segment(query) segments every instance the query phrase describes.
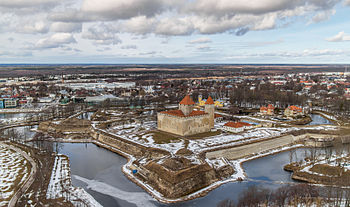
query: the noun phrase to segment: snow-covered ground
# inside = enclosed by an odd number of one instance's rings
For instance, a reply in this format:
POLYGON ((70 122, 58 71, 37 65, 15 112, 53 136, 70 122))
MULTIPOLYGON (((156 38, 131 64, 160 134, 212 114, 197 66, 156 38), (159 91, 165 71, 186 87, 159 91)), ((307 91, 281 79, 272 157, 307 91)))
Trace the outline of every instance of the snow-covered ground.
POLYGON ((22 185, 25 181, 29 175, 29 168, 27 164, 27 161, 24 156, 20 154, 20 153, 8 148, 6 144, 0 143, 0 206, 6 206, 11 198, 15 192, 15 188, 22 185))
POLYGON ((69 201, 75 206, 83 206, 100 207, 101 205, 89 194, 85 190, 81 188, 73 187, 71 184, 71 179, 69 165, 69 161, 67 157, 62 155, 56 155, 55 161, 49 184, 47 191, 46 198, 49 199, 63 198, 68 201, 69 201))
POLYGON ((327 159, 326 156, 327 155, 319 155, 314 163, 309 162, 305 162, 302 164, 303 168, 299 171, 315 175, 330 177, 338 177, 336 176, 332 176, 318 173, 311 170, 312 167, 316 165, 321 164, 327 165, 333 167, 343 167, 344 171, 346 171, 350 170, 350 160, 346 159, 350 156, 347 154, 343 154, 338 156, 334 155, 327 159))
MULTIPOLYGON (((188 149, 194 152, 199 152, 217 147, 221 147, 229 145, 232 146, 248 142, 255 141, 259 141, 270 138, 275 137, 281 136, 293 131, 297 131, 302 129, 309 130, 333 130, 337 129, 336 126, 310 126, 306 127, 264 127, 254 128, 243 132, 238 134, 229 134, 225 133, 218 135, 202 139, 189 140, 188 149)), ((151 129, 156 129, 156 122, 152 121, 154 122, 137 123, 118 125, 112 127, 107 130, 102 130, 108 133, 110 133, 139 144, 149 147, 164 149, 168 151, 173 154, 177 152, 181 148, 185 147, 185 142, 182 140, 164 144, 159 144, 155 143, 152 133, 148 133, 151 129)), ((214 124, 216 128, 222 128, 223 122, 214 124)))
POLYGON ((275 137, 281 136, 289 132, 296 131, 303 129, 316 130, 334 130, 338 128, 331 126, 316 126, 314 127, 309 127, 299 128, 295 127, 283 128, 272 128, 262 127, 249 130, 245 131, 242 133, 238 134, 220 135, 211 137, 204 139, 193 140, 189 140, 188 149, 194 152, 199 152, 217 147, 221 147, 231 145, 229 146, 239 145, 248 142, 267 139, 275 137))
POLYGON ((149 122, 139 123, 135 123, 122 125, 118 125, 111 128, 107 131, 105 130, 101 130, 107 133, 111 133, 112 134, 136 143, 139 144, 149 147, 164 149, 168 151, 174 155, 177 151, 185 146, 185 144, 184 140, 162 144, 158 144, 154 141, 152 133, 147 133, 153 129, 156 129, 156 123, 155 121, 151 121, 149 122))

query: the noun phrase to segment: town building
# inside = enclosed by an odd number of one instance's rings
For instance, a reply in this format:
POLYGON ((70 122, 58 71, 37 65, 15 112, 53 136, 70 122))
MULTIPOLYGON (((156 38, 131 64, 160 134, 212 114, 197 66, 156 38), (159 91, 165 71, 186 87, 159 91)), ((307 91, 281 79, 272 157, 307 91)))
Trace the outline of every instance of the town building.
POLYGON ((194 110, 195 102, 191 99, 189 95, 186 95, 183 99, 179 104, 179 109, 175 110, 171 110, 159 112, 157 115, 158 126, 158 130, 159 130, 179 135, 183 136, 187 136, 200 133, 209 132, 214 126, 214 116, 215 112, 214 101, 210 96, 205 103, 205 111, 194 110))
POLYGON ((302 108, 292 105, 292 106, 287 107, 284 111, 284 115, 288 117, 292 117, 296 116, 303 115, 303 111, 302 108))
POLYGON ((249 129, 253 128, 253 125, 250 124, 245 122, 227 122, 223 127, 224 130, 229 131, 234 133, 238 133, 244 131, 245 129, 249 129))
POLYGON ((17 106, 17 99, 11 98, 8 98, 4 99, 4 107, 7 108, 16 108, 17 106))
POLYGON ((272 105, 270 104, 266 107, 262 106, 261 108, 260 106, 260 113, 263 115, 274 115, 274 113, 275 107, 272 105))
POLYGON ((217 122, 222 122, 223 120, 223 116, 219 114, 215 113, 214 116, 214 121, 217 122))
MULTIPOLYGON (((217 107, 224 107, 224 101, 220 99, 214 101, 214 106, 217 107)), ((205 104, 207 100, 202 98, 202 95, 199 95, 198 98, 198 105, 201 106, 205 106, 205 104)))

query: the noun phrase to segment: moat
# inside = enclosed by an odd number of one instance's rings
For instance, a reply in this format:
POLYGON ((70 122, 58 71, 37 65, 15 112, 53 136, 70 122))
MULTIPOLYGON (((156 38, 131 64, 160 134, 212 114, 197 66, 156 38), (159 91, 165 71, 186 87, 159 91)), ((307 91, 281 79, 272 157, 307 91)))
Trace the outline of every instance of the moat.
MULTIPOLYGON (((218 202, 227 199, 237 200, 239 193, 247 189, 251 185, 262 185, 269 188, 276 188, 285 183, 297 183, 291 177, 291 173, 283 170, 283 166, 289 163, 289 153, 288 151, 264 157, 244 163, 243 167, 247 175, 248 179, 242 182, 227 183, 210 192, 204 197, 184 202, 173 204, 166 204, 160 203, 154 199, 141 188, 126 178, 121 171, 121 167, 126 163, 126 159, 119 155, 97 146, 93 144, 67 143, 59 143, 59 152, 68 156, 70 160, 73 185, 82 187, 96 199, 102 206, 142 206, 141 203, 145 206, 216 206, 218 202), (110 185, 113 192, 106 191, 105 189, 97 189, 97 191, 86 188, 88 184, 76 179, 76 175, 90 180, 91 184, 97 181, 110 185), (123 197, 123 192, 127 192, 128 197, 123 197)), ((297 149, 298 158, 303 159, 304 153, 304 149, 297 149)))
MULTIPOLYGON (((121 169, 127 162, 125 158, 115 153, 91 143, 68 143, 46 142, 34 142, 31 144, 39 144, 50 148, 53 147, 53 151, 69 156, 72 179, 73 186, 83 187, 97 201, 103 206, 215 206, 222 200, 229 199, 237 201, 239 194, 251 185, 261 185, 268 188, 276 188, 284 184, 297 183, 291 179, 291 173, 283 170, 283 165, 290 163, 290 153, 287 151, 245 162, 243 165, 247 178, 242 182, 229 182, 211 191, 205 196, 188 201, 171 204, 165 204, 159 202, 137 185, 129 180, 123 173, 121 169)), ((36 134, 28 129, 31 127, 21 127, 17 129, 23 129, 27 139, 36 134)), ((318 122, 324 123, 325 119, 318 115, 314 115, 314 125, 318 122)), ((305 155, 304 149, 297 149, 298 159, 303 159, 305 155)))

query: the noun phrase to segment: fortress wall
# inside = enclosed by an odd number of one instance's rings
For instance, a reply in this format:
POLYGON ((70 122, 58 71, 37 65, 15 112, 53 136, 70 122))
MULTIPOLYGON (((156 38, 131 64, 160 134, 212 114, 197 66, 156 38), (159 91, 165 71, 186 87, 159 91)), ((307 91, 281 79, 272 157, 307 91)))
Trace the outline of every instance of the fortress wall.
MULTIPOLYGON (((329 138, 331 135, 309 133, 305 133, 307 134, 302 134, 297 136, 289 135, 278 137, 272 139, 248 144, 225 149, 219 149, 215 151, 207 152, 206 157, 210 159, 223 157, 227 159, 232 160, 240 158, 254 154, 258 154, 267 151, 292 144, 309 138, 329 138)), ((324 144, 320 144, 321 147, 324 144)), ((334 137, 336 136, 331 136, 334 137)))
POLYGON ((210 119, 209 114, 204 115, 200 116, 190 117, 178 117, 160 113, 158 113, 158 129, 162 131, 164 131, 183 136, 186 136, 210 131, 210 119))
POLYGON ((178 171, 173 171, 165 169, 161 166, 153 167, 150 169, 144 166, 140 166, 140 175, 150 184, 158 191, 164 195, 168 198, 178 198, 186 195, 209 185, 218 180, 217 176, 214 169, 204 165, 197 165, 195 166, 178 171))
POLYGON ((123 141, 103 134, 99 134, 97 140, 103 143, 118 149, 134 156, 141 156, 143 155, 143 151, 140 147, 123 141))
POLYGON ((200 133, 209 132, 211 128, 210 125, 210 120, 209 115, 204 115, 206 116, 197 117, 193 119, 186 119, 186 120, 182 122, 183 134, 185 136, 187 136, 200 133))

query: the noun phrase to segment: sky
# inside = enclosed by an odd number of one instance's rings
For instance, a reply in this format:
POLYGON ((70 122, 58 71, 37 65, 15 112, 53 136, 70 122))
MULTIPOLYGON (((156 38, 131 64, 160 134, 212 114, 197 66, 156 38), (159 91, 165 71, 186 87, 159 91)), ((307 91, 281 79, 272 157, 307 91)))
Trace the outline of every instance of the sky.
POLYGON ((32 63, 45 64, 81 64, 126 64, 159 63, 178 64, 187 63, 258 64, 346 64, 350 63, 350 0, 0 0, 0 64, 32 63))

